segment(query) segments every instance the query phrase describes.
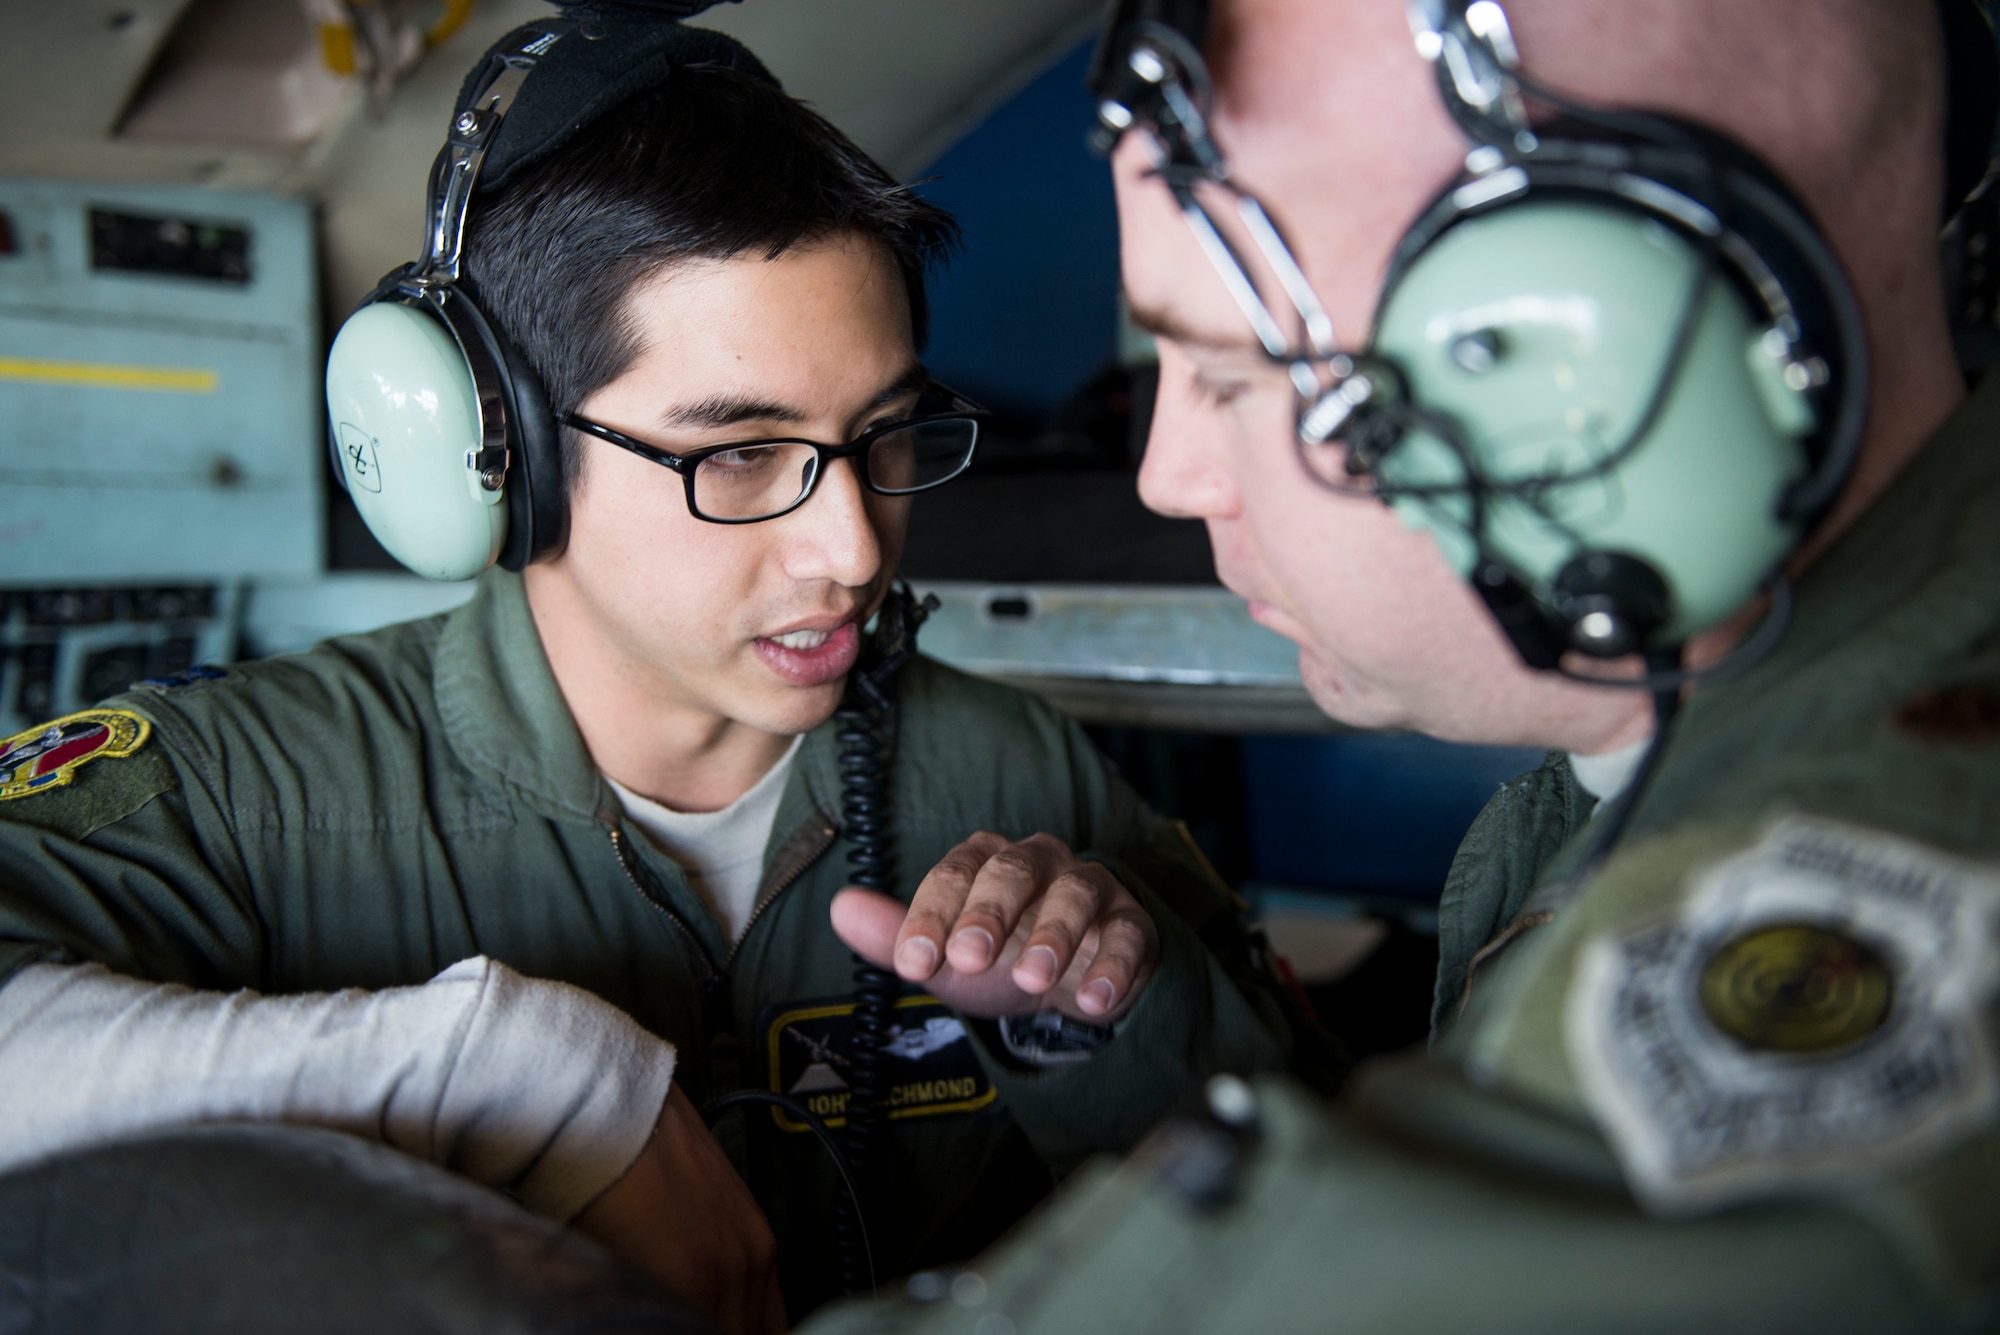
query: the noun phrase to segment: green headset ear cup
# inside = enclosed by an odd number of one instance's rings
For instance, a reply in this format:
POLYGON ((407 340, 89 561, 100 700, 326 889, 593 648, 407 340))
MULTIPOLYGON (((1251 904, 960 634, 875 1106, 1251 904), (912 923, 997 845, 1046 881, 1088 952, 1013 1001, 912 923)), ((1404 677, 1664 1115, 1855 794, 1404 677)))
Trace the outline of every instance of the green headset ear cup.
POLYGON ((343 483, 371 531, 393 557, 418 574, 437 580, 468 579, 493 562, 501 547, 509 524, 503 493, 485 489, 467 457, 481 446, 484 419, 478 378, 459 339, 432 305, 412 301, 382 300, 366 304, 345 322, 329 351, 325 389, 330 428, 343 483))
POLYGON ((1445 235, 1411 268, 1383 311, 1376 353, 1400 366, 1415 400, 1459 426, 1457 441, 1425 428, 1410 432, 1377 468, 1385 486, 1445 488, 1431 499, 1397 498, 1398 514, 1438 531, 1443 549, 1469 575, 1479 554, 1503 561, 1556 612, 1556 576, 1586 551, 1625 551, 1662 573, 1671 592, 1671 615, 1652 619, 1673 639, 1720 620, 1747 600, 1798 538, 1798 527, 1780 518, 1780 500, 1809 470, 1802 445, 1768 421, 1748 359, 1760 322, 1730 284, 1706 272, 1696 248, 1651 219, 1574 200, 1529 201, 1467 221, 1445 235), (1695 279, 1703 281, 1700 323, 1663 404, 1638 446, 1614 463, 1613 453, 1640 424, 1671 357, 1680 310, 1695 279), (1490 364, 1458 361, 1459 344, 1483 336, 1501 349, 1490 364))
MULTIPOLYGON (((1846 278, 1802 205, 1750 152, 1701 127, 1651 117, 1662 142, 1641 141, 1570 120, 1542 126, 1542 148, 1486 178, 1463 177, 1428 208, 1398 247, 1377 313, 1372 353, 1404 373, 1418 407, 1459 428, 1456 441, 1414 429, 1382 465, 1384 483, 1433 489, 1393 500, 1404 520, 1434 533, 1448 559, 1479 587, 1500 620, 1526 661, 1543 665, 1550 635, 1574 643, 1577 600, 1556 588, 1560 573, 1594 552, 1631 553, 1666 577, 1672 612, 1633 607, 1630 624, 1657 623, 1663 644, 1712 623, 1746 599, 1840 491, 1866 418, 1866 340, 1846 278), (1684 378, 1668 398, 1682 444, 1656 449, 1665 415, 1642 447, 1591 484, 1545 487, 1537 494, 1558 512, 1544 524, 1520 498, 1463 488, 1470 454, 1486 479, 1577 469, 1589 434, 1556 419, 1586 420, 1622 399, 1625 422, 1665 362, 1663 325, 1671 325, 1696 268, 1658 265, 1670 252, 1701 253, 1685 220, 1660 202, 1677 196, 1714 211, 1726 233, 1713 250, 1715 275, 1684 378), (1616 391, 1591 397, 1589 357, 1558 350, 1546 333, 1565 303, 1613 300, 1585 314, 1596 321, 1623 301, 1622 336, 1602 328, 1595 373, 1616 391), (1777 383, 1778 413, 1770 399, 1780 364, 1759 365, 1757 334, 1774 322, 1827 366, 1826 390, 1797 394, 1777 383), (1470 332, 1483 336, 1461 362, 1445 344, 1470 332), (1716 442, 1739 437, 1738 447, 1717 452, 1716 442), (1518 601, 1531 590, 1537 614, 1518 601)), ((1599 439, 1619 440, 1614 409, 1599 439)))

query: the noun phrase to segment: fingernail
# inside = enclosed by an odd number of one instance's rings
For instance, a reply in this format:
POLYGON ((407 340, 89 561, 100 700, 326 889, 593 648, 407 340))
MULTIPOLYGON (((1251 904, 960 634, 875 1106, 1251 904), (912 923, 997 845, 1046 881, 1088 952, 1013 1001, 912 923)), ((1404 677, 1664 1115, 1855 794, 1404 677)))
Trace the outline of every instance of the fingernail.
POLYGON ((1097 979, 1086 985, 1078 993, 1078 1003, 1080 1008, 1093 1015, 1099 1015, 1109 1012, 1116 1000, 1116 987, 1107 979, 1097 979))
POLYGON ((961 929, 951 938, 951 946, 957 949, 959 953, 967 957, 969 967, 982 968, 991 960, 994 950, 994 941, 990 932, 983 928, 974 926, 961 929))
POLYGON ((898 971, 906 975, 927 978, 935 969, 938 953, 935 943, 927 937, 919 936, 908 939, 897 949, 895 957, 898 971))
POLYGON ((1045 945, 1039 945, 1028 949, 1017 963, 1015 973, 1036 987, 1046 987, 1053 982, 1056 975, 1057 957, 1053 949, 1045 945))

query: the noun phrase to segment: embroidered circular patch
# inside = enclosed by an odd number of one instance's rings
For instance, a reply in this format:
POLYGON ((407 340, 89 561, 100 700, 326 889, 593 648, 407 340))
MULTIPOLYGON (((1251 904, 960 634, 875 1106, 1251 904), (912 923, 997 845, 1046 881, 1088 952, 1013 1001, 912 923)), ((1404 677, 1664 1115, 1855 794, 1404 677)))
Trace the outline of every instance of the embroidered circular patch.
POLYGON ((1830 1052, 1860 1041, 1880 1028, 1889 1014, 1894 994, 1894 977, 1882 955, 1849 935, 1805 922, 1762 927, 1730 940, 1710 956, 1701 973, 1699 993, 1703 1011, 1721 1032, 1752 1050, 1804 1054, 1830 1052))
POLYGON ((1908 841, 1824 822, 1791 819, 1780 822, 1756 845, 1707 870, 1671 914, 1585 946, 1569 995, 1566 1023, 1571 1067, 1642 1201, 1657 1213, 1683 1213, 1859 1176, 1907 1162, 1983 1123, 2000 1105, 2000 1081, 1984 1011, 2000 972, 2000 876, 1908 841))
POLYGON ((138 715, 124 710, 85 710, 0 741, 0 802, 70 784, 79 766, 96 759, 128 757, 137 751, 150 736, 150 724, 138 715))

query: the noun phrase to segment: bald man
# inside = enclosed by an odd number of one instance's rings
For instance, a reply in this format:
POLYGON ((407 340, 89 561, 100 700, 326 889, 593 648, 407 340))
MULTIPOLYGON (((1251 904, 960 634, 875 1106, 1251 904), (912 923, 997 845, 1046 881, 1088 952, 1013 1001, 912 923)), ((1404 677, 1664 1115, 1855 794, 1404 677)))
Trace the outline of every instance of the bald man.
MULTIPOLYGON (((1429 1055, 1365 1067, 1336 1112, 1278 1086, 1212 1081, 1205 1107, 1159 1131, 1130 1161, 1076 1182, 1060 1205, 1017 1241, 957 1276, 920 1277, 900 1313, 845 1313, 843 1331, 1985 1330, 2000 1320, 2000 1092, 1991 1013, 2000 941, 2000 385, 1968 396, 1954 356, 1939 265, 1940 200, 1947 197, 1939 14, 1913 0, 1223 0, 1200 31, 1200 5, 1141 8, 1168 25, 1107 43, 1125 281, 1134 311, 1160 338, 1160 394, 1140 492, 1153 509, 1202 519, 1224 581, 1299 646, 1306 683, 1330 716, 1367 727, 1554 749, 1543 769, 1504 786, 1457 856, 1442 903, 1436 1039, 1429 1055), (1569 320, 1576 351, 1529 407, 1556 417, 1601 347, 1624 336, 1682 349, 1679 306, 1620 331, 1620 295, 1588 292, 1589 247, 1490 252, 1455 272, 1466 285, 1551 264, 1557 276, 1490 327, 1435 323, 1393 364, 1384 285, 1411 285, 1405 233, 1461 181, 1468 217, 1542 167, 1581 116, 1665 151, 1693 153, 1695 182, 1661 213, 1641 199, 1661 250, 1726 270, 1742 212, 1716 181, 1753 154, 1748 170, 1831 258, 1776 266, 1796 305, 1743 301, 1753 318, 1704 363, 1707 324, 1690 318, 1684 355, 1665 356, 1659 412, 1631 414, 1635 446, 1595 470, 1542 464, 1561 487, 1586 474, 1616 494, 1599 509, 1644 512, 1659 503, 1638 468, 1715 444, 1686 414, 1713 409, 1727 448, 1691 486, 1712 483, 1711 509, 1655 538, 1707 551, 1748 544, 1744 529, 1784 520, 1754 578, 1705 612, 1690 611, 1673 561, 1635 542, 1537 581, 1502 525, 1450 508, 1454 466, 1485 480, 1477 501, 1516 520, 1560 509, 1506 478, 1477 422, 1454 435, 1424 339, 1468 378, 1535 354, 1531 327, 1569 320), (1785 503, 1728 510, 1751 483, 1736 456, 1777 445, 1785 503), (1284 224, 1287 250, 1220 188, 1225 177, 1284 224), (1412 482, 1416 438, 1461 442, 1412 482)), ((1563 509, 1568 538, 1589 548, 1589 507, 1563 509)))

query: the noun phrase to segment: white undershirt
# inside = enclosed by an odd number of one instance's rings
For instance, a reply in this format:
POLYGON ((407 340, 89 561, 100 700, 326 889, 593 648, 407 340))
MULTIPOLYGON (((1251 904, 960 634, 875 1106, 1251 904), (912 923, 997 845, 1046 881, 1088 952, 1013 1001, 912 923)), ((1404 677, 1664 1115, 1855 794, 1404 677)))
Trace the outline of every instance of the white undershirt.
POLYGON ((605 774, 604 778, 619 798, 629 818, 651 842, 683 869, 692 888, 734 941, 740 938, 757 901, 766 850, 789 773, 804 738, 796 737, 781 759, 740 798, 718 811, 702 813, 678 812, 631 790, 605 774))
POLYGON ((1600 810, 1627 787, 1651 742, 1650 737, 1613 751, 1587 756, 1572 753, 1569 758, 1574 773, 1580 785, 1598 799, 1600 810))

